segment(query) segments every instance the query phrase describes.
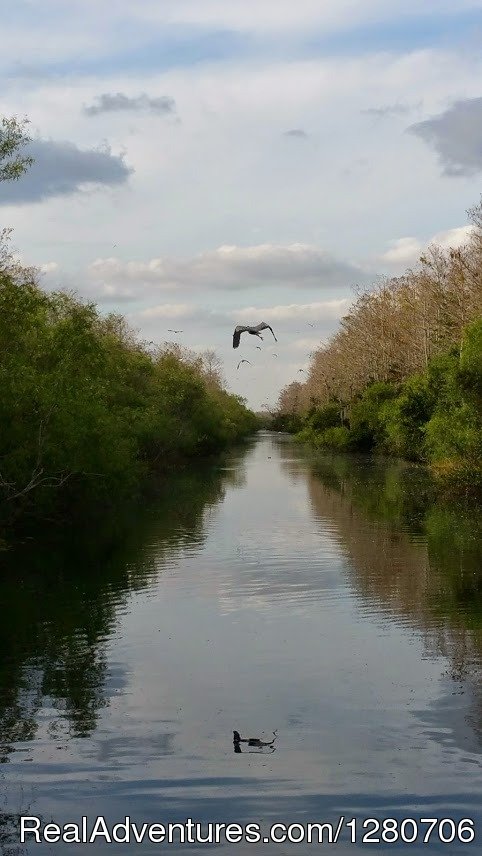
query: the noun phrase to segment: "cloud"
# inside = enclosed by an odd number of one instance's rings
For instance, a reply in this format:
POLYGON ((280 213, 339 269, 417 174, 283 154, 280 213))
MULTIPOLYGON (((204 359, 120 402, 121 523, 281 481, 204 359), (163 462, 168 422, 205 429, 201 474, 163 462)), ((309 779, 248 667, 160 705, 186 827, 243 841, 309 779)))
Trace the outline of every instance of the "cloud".
POLYGON ((126 261, 115 258, 97 259, 89 266, 88 274, 92 284, 98 283, 99 294, 123 300, 134 300, 158 290, 170 290, 208 288, 238 291, 265 286, 288 286, 292 288, 333 287, 346 287, 367 279, 367 274, 355 265, 339 260, 323 250, 311 245, 297 243, 288 245, 278 245, 266 244, 244 247, 225 245, 186 260, 169 257, 154 258, 146 262, 126 261))
POLYGON ((284 132, 284 136, 289 137, 307 139, 308 135, 303 129, 295 128, 284 132))
POLYGON ((143 310, 138 313, 138 319, 153 319, 166 318, 170 319, 179 318, 191 318, 196 312, 197 307, 192 304, 161 304, 143 310))
POLYGON ((311 337, 294 340, 287 347, 291 350, 298 351, 302 351, 308 354, 313 351, 320 346, 320 337, 315 338, 311 337))
POLYGON ((384 254, 379 257, 380 262, 403 269, 417 263, 421 255, 428 245, 434 244, 446 249, 454 247, 455 248, 467 243, 473 231, 472 225, 466 225, 437 233, 428 241, 423 243, 418 239, 414 237, 405 237, 397 239, 391 242, 391 246, 384 254))
POLYGON ((359 111, 364 115, 372 116, 376 118, 384 118, 390 116, 400 115, 405 115, 416 109, 420 108, 423 101, 419 101, 415 104, 405 104, 398 102, 393 104, 389 104, 378 107, 372 107, 359 111))
MULTIPOLYGON (((431 0, 423 5, 417 0, 392 0, 391 4, 383 0, 367 0, 362 4, 357 0, 306 0, 299 0, 295 3, 291 0, 247 0, 243 3, 228 2, 222 0, 165 0, 162 4, 146 3, 147 11, 142 10, 142 14, 153 23, 160 19, 169 24, 222 28, 247 32, 272 32, 277 34, 284 31, 290 33, 304 31, 312 34, 314 30, 324 33, 332 33, 344 29, 350 30, 369 21, 389 22, 403 15, 415 18, 413 27, 417 25, 416 17, 427 15, 426 5, 433 5, 438 15, 454 16, 454 0, 431 0)), ((477 6, 479 0, 457 0, 457 13, 477 6)))
POLYGON ((34 157, 34 162, 25 175, 18 181, 6 183, 2 188, 0 204, 9 205, 41 201, 50 197, 65 196, 78 192, 89 186, 112 186, 124 184, 134 170, 126 165, 122 155, 113 155, 109 147, 101 149, 80 149, 73 142, 36 139, 25 148, 25 153, 34 157))
POLYGON ((104 113, 128 111, 133 112, 146 111, 163 115, 173 114, 176 110, 176 106, 174 98, 166 96, 151 97, 144 93, 134 97, 128 96, 120 92, 111 94, 105 93, 95 97, 93 104, 83 107, 83 112, 90 117, 104 113))
POLYGON ((456 101, 450 108, 439 115, 410 126, 407 130, 416 135, 433 147, 438 154, 443 170, 443 174, 449 176, 469 176, 474 175, 482 170, 482 97, 456 101))
POLYGON ((282 322, 294 320, 321 321, 339 319, 347 310, 352 301, 351 297, 337 300, 324 301, 305 304, 291 304, 270 306, 261 308, 252 306, 240 309, 234 312, 230 313, 232 318, 242 321, 247 321, 254 318, 261 318, 265 320, 278 321, 282 322))
POLYGON ((47 262, 40 265, 39 269, 42 274, 51 274, 59 272, 59 266, 57 262, 51 261, 52 262, 47 262))

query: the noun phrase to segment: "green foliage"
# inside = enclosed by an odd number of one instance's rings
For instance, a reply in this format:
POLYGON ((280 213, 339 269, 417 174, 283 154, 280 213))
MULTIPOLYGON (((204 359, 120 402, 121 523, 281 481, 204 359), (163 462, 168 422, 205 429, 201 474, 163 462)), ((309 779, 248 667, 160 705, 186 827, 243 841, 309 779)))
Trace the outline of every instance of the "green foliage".
POLYGON ((28 156, 22 157, 18 152, 31 141, 25 131, 28 121, 19 122, 15 117, 9 119, 4 117, 0 123, 0 181, 13 180, 17 180, 28 168, 33 163, 33 159, 28 156))
POLYGON ((482 494, 482 321, 478 320, 465 329, 459 356, 453 352, 445 363, 446 370, 440 388, 436 406, 433 415, 425 427, 426 447, 435 472, 441 483, 455 485, 465 493, 482 494))
POLYGON ((482 317, 468 326, 464 332, 460 350, 460 380, 465 392, 470 396, 472 400, 480 406, 482 403, 482 317))
POLYGON ((384 423, 382 417, 382 405, 396 397, 398 388, 391 384, 380 382, 369 385, 363 393, 360 399, 351 406, 349 419, 351 440, 353 447, 362 450, 369 450, 384 443, 384 423))
POLYGON ((295 434, 301 430, 303 424, 303 420, 301 415, 297 413, 277 413, 273 418, 270 426, 273 431, 285 431, 289 433, 295 434))
POLYGON ((482 494, 482 319, 466 327, 461 346, 438 356, 430 362, 425 373, 414 375, 401 384, 380 382, 369 385, 360 397, 347 408, 349 428, 340 425, 340 405, 336 402, 308 412, 298 435, 299 440, 319 448, 324 448, 367 451, 374 450, 399 457, 428 463, 442 485, 446 485, 460 493, 476 495, 482 494))
POLYGON ((258 428, 256 416, 247 410, 242 400, 207 380, 199 364, 166 351, 154 357, 137 341, 120 316, 101 317, 93 304, 84 304, 66 293, 46 294, 33 281, 19 281, 5 272, 0 274, 0 521, 27 512, 40 513, 64 511, 71 514, 73 506, 86 500, 112 504, 120 496, 135 492, 146 474, 170 461, 215 452, 258 428))
POLYGON ((382 444, 390 453, 413 460, 423 460, 425 455, 424 440, 424 427, 431 415, 435 404, 434 390, 427 376, 415 375, 405 382, 399 395, 384 405, 381 412, 381 418, 383 423, 384 437, 382 444))
POLYGON ((320 408, 313 408, 309 413, 307 419, 307 424, 313 431, 322 432, 326 431, 327 429, 334 428, 341 425, 341 419, 340 408, 337 403, 330 403, 320 408))
POLYGON ((327 429, 321 433, 319 445, 325 447, 340 451, 349 449, 351 441, 349 429, 344 426, 335 426, 327 429))

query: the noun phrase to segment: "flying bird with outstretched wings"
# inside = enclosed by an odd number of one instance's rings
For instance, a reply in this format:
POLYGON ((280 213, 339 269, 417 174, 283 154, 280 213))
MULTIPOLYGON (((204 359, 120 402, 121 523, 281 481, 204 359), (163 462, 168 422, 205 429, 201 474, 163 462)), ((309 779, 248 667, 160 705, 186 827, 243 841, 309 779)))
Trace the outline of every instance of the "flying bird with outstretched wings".
POLYGON ((251 365, 250 361, 246 360, 247 359, 243 359, 238 363, 237 367, 238 371, 240 366, 242 363, 247 363, 251 365))
POLYGON ((233 334, 233 348, 237 348, 239 346, 241 334, 245 331, 262 339, 261 331, 267 329, 271 331, 275 341, 277 341, 276 337, 270 325, 262 321, 256 325, 237 325, 233 334))
POLYGON ((178 334, 183 332, 183 330, 178 330, 168 329, 168 332, 172 332, 173 333, 178 334))

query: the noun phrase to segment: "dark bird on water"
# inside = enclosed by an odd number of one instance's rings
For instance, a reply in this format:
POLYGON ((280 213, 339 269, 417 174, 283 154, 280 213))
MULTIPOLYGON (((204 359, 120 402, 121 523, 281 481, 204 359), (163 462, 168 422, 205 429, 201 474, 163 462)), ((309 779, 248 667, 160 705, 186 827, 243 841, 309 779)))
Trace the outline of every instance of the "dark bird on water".
POLYGON ((168 332, 172 332, 173 333, 178 334, 183 332, 183 330, 178 330, 168 329, 168 332))
POLYGON ((267 329, 271 331, 275 341, 277 341, 276 337, 270 325, 264 322, 261 322, 256 325, 237 325, 233 334, 233 348, 237 348, 239 346, 241 334, 244 332, 248 332, 249 334, 257 336, 262 340, 261 331, 267 329))
POLYGON ((277 737, 277 730, 273 731, 273 739, 270 741, 263 741, 259 738, 241 738, 238 731, 234 730, 233 733, 233 744, 247 743, 249 747, 250 746, 258 747, 269 746, 273 745, 277 737))
POLYGON ((247 359, 243 359, 238 363, 237 368, 238 370, 239 368, 242 363, 247 363, 251 365, 250 361, 246 360, 247 359))

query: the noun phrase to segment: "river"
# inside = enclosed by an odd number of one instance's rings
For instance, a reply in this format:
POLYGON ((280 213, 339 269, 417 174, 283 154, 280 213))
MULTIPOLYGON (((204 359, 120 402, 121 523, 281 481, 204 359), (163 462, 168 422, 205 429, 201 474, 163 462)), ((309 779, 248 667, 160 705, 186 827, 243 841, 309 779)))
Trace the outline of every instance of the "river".
MULTIPOLYGON (((343 826, 334 852, 353 854, 352 834, 364 852, 476 853, 482 838, 482 578, 480 514, 435 503, 423 469, 398 462, 359 457, 310 455, 286 435, 265 432, 218 460, 173 477, 157 499, 131 512, 107 547, 99 548, 100 529, 43 544, 41 539, 2 555, 0 656, 0 845, 6 853, 78 853, 79 844, 18 843, 18 815, 34 816, 60 825, 103 816, 111 826, 129 817, 137 823, 198 822, 260 823, 264 834, 272 823, 300 824, 356 820, 356 826, 343 826), (405 818, 403 837, 419 836, 409 845, 362 841, 365 818, 395 818, 398 831, 405 818), (265 748, 233 743, 233 730, 274 742, 265 748), (458 842, 459 820, 474 820, 475 841, 458 842), (428 828, 419 818, 453 819, 435 827, 428 844, 420 843, 428 828)), ((116 844, 98 838, 85 849, 94 854, 192 852, 194 845, 116 844)), ((319 845, 244 843, 217 845, 217 853, 312 853, 319 845)))

